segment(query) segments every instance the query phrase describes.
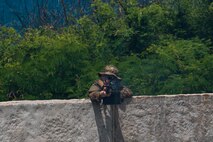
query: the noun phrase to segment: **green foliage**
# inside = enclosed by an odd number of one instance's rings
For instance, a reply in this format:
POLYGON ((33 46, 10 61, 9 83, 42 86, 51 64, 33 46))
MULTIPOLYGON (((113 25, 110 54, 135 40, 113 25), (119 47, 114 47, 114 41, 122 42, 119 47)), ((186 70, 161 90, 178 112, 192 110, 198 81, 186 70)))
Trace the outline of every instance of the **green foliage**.
POLYGON ((173 0, 163 0, 163 6, 168 9, 170 14, 173 18, 174 24, 175 27, 172 29, 172 33, 179 37, 187 39, 185 38, 190 38, 196 36, 198 36, 202 38, 211 38, 212 40, 213 31, 212 27, 213 27, 212 23, 213 23, 212 18, 213 20, 211 8, 211 4, 209 0, 177 0, 179 1, 173 0))
POLYGON ((209 47, 197 39, 192 40, 174 40, 164 41, 163 44, 153 45, 143 52, 139 57, 134 55, 124 58, 119 65, 119 66, 123 73, 126 83, 134 90, 135 94, 142 95, 168 94, 189 93, 212 92, 212 69, 212 64, 210 60, 213 56, 209 52, 209 47))
POLYGON ((27 29, 21 35, 12 28, 0 27, 0 101, 7 100, 6 94, 13 92, 21 92, 25 99, 58 99, 83 98, 87 96, 87 91, 91 84, 98 78, 97 74, 106 64, 115 64, 120 70, 120 74, 123 79, 124 84, 130 87, 133 91, 135 95, 150 95, 167 94, 188 93, 213 92, 213 67, 212 44, 213 31, 212 26, 213 4, 207 0, 200 2, 200 0, 181 0, 177 1, 171 0, 165 0, 160 3, 156 3, 140 6, 136 0, 118 1, 112 1, 108 3, 97 0, 91 5, 93 12, 89 15, 84 15, 78 19, 75 18, 76 24, 58 29, 52 29, 49 27, 42 27, 38 29, 27 29))
POLYGON ((133 30, 134 31, 130 40, 129 45, 130 50, 134 52, 139 53, 144 50, 148 47, 153 43, 158 42, 159 39, 162 34, 165 34, 169 32, 170 28, 173 24, 171 19, 169 19, 169 15, 168 11, 159 5, 155 4, 142 8, 140 7, 132 7, 128 8, 128 10, 127 21, 129 25, 133 30))
MULTIPOLYGON (((37 99, 60 98, 73 98, 73 94, 76 92, 83 93, 77 97, 81 97, 84 96, 86 90, 76 90, 77 82, 80 82, 76 79, 80 77, 83 71, 83 67, 87 64, 88 57, 87 50, 84 44, 80 43, 75 35, 71 33, 64 33, 55 35, 50 37, 44 34, 39 30, 29 30, 29 32, 26 32, 22 40, 17 44, 13 53, 17 50, 22 53, 19 57, 21 61, 17 62, 17 58, 9 60, 10 62, 2 64, 4 65, 1 70, 1 81, 5 83, 3 83, 4 89, 3 93, 8 93, 11 91, 18 92, 16 91, 20 90, 24 92, 25 96, 32 96, 27 98, 37 99)), ((51 33, 48 34, 52 35, 51 33)))

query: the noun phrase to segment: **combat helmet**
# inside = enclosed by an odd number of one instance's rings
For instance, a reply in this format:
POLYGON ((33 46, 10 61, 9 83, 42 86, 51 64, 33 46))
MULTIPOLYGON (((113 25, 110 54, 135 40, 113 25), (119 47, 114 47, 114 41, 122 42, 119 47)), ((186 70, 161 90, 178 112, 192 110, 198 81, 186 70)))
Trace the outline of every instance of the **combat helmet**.
POLYGON ((115 77, 120 80, 122 79, 118 76, 118 74, 119 70, 117 69, 118 68, 112 65, 108 65, 106 66, 105 67, 103 72, 99 72, 98 74, 99 76, 106 75, 110 75, 115 77))

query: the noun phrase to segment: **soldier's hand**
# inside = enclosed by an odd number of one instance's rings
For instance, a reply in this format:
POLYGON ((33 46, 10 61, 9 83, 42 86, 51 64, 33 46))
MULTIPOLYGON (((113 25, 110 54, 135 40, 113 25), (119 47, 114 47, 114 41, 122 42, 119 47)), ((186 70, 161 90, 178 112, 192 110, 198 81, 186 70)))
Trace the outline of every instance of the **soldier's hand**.
POLYGON ((102 97, 106 97, 107 96, 106 91, 100 91, 100 96, 102 97))

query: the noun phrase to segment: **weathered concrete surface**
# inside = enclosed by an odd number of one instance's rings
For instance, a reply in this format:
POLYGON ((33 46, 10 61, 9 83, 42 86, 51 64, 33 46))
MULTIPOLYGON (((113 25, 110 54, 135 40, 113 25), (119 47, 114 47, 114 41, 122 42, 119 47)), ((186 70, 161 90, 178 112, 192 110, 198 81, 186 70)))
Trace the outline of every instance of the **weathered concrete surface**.
POLYGON ((91 104, 90 100, 61 100, 39 101, 23 101, 1 102, 0 105, 0 142, 114 142, 168 142, 213 142, 213 94, 189 94, 187 95, 180 95, 149 97, 135 97, 131 99, 127 99, 122 105, 116 106, 100 106, 96 104, 91 104))

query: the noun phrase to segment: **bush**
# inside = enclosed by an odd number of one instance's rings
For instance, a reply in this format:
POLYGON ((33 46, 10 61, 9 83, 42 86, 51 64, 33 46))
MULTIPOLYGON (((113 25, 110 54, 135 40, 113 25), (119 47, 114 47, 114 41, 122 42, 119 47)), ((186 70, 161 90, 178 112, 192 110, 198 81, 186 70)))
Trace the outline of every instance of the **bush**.
POLYGON ((212 68, 212 64, 210 60, 212 56, 209 51, 210 51, 209 46, 208 46, 197 39, 192 40, 175 40, 163 41, 163 44, 153 45, 150 47, 139 56, 132 55, 124 58, 124 60, 119 63, 119 66, 123 72, 123 77, 128 84, 133 90, 137 95, 147 95, 168 94, 189 93, 193 93, 212 92, 212 68))
POLYGON ((130 87, 133 91, 135 95, 151 95, 166 94, 191 93, 212 92, 213 84, 211 78, 213 78, 212 49, 212 3, 206 0, 200 5, 199 0, 193 0, 193 5, 187 0, 173 1, 175 0, 165 0, 160 3, 154 3, 141 6, 136 0, 118 1, 113 1, 106 3, 99 0, 92 3, 92 8, 93 12, 89 15, 84 15, 75 20, 75 24, 58 29, 54 29, 50 27, 43 27, 36 29, 26 29, 21 33, 16 32, 13 28, 0 27, 0 101, 7 101, 6 94, 13 92, 23 94, 25 99, 58 99, 83 98, 87 96, 87 91, 94 80, 98 78, 97 74, 106 64, 115 64, 120 70, 120 74, 123 79, 124 84, 130 87))

